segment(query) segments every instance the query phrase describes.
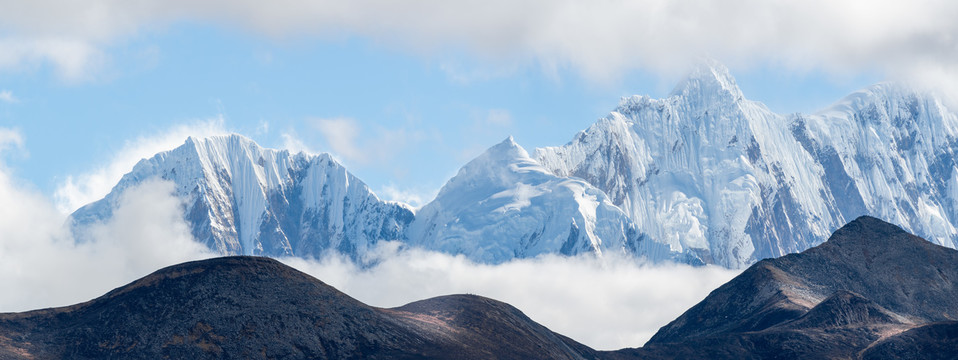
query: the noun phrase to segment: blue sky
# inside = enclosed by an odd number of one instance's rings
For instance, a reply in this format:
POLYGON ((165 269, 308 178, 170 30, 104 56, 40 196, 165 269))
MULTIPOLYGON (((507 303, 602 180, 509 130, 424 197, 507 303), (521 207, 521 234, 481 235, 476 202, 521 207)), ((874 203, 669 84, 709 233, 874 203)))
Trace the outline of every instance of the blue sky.
MULTIPOLYGON (((555 36, 517 25, 535 21, 540 11, 529 10, 524 2, 502 15, 479 13, 476 21, 462 14, 449 21, 431 20, 429 11, 446 12, 459 8, 424 1, 408 13, 391 14, 362 8, 331 14, 326 9, 283 2, 284 8, 262 16, 248 3, 223 14, 201 7, 163 8, 147 13, 105 0, 106 15, 81 9, 77 20, 27 8, 39 25, 7 17, 8 26, 0 26, 0 51, 9 47, 14 55, 0 58, 0 105, 0 127, 16 130, 24 144, 3 157, 16 176, 52 198, 68 181, 78 184, 103 174, 80 199, 90 199, 107 190, 104 180, 114 179, 145 151, 173 147, 195 128, 241 133, 268 147, 332 153, 383 197, 422 203, 471 158, 510 135, 529 150, 538 146, 560 145, 614 108, 621 96, 637 94, 665 97, 696 57, 705 53, 729 65, 746 96, 782 113, 815 111, 870 83, 914 73, 913 59, 861 60, 862 56, 912 46, 857 33, 831 42, 821 36, 846 24, 813 30, 798 24, 766 38, 750 24, 738 29, 669 29, 636 35, 627 32, 643 17, 605 20, 605 28, 582 20, 627 11, 602 2, 594 12, 569 2, 555 3, 555 9, 576 8, 581 17, 544 16, 545 25, 567 25, 578 32, 557 30, 555 36), (50 38, 64 41, 68 50, 46 51, 50 38), (820 47, 808 47, 809 38, 821 42, 820 47), (505 29, 516 26, 515 40, 505 29), (793 33, 808 31, 807 39, 793 33)), ((889 5, 851 24, 877 29, 899 9, 889 5)), ((683 16, 709 26, 709 5, 700 9, 668 9, 664 18, 683 16)), ((917 29, 912 36, 936 35, 937 30, 917 29)), ((479 8, 477 4, 463 1, 463 14, 479 8)), ((932 48, 923 58, 951 55, 932 48)), ((834 18, 852 11, 835 5, 834 18)), ((795 9, 770 9, 785 17, 795 9)), ((641 6, 663 2, 637 1, 641 6)))

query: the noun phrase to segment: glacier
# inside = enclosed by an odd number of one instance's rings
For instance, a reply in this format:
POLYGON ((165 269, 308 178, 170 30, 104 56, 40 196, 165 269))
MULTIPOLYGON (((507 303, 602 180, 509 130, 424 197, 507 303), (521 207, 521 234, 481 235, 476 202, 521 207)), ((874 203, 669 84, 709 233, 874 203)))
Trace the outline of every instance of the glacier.
POLYGON ((955 155, 958 120, 938 98, 899 84, 883 83, 862 90, 817 113, 784 115, 774 114, 761 103, 747 100, 724 65, 707 63, 695 69, 666 99, 653 99, 641 95, 622 99, 617 109, 563 146, 535 149, 536 160, 557 175, 579 177, 607 193, 651 239, 668 244, 673 250, 697 253, 704 261, 738 269, 762 259, 801 251, 822 242, 835 228, 864 214, 886 219, 941 245, 955 247, 956 235, 958 180, 955 155))
POLYGON ((716 62, 706 62, 692 71, 665 99, 635 96, 622 98, 616 109, 576 135, 566 145, 537 148, 530 154, 511 137, 464 165, 433 199, 418 210, 406 204, 381 199, 328 154, 308 154, 262 148, 241 134, 188 140, 180 147, 140 161, 105 198, 81 208, 71 215, 71 225, 82 242, 85 225, 108 220, 123 190, 155 176, 174 182, 193 236, 218 253, 316 257, 337 252, 361 261, 381 240, 458 255, 483 263, 497 263, 547 254, 603 256, 614 253, 644 259, 743 268, 759 260, 799 252, 818 244, 842 225, 862 215, 876 216, 945 247, 958 246, 958 117, 937 97, 901 84, 882 83, 861 90, 816 113, 782 115, 746 98, 727 69, 716 62))
POLYGON ((275 256, 319 257, 333 250, 358 260, 379 241, 404 241, 405 230, 414 218, 413 208, 404 204, 381 200, 361 181, 351 174, 328 154, 313 155, 262 148, 246 137, 234 134, 200 139, 189 137, 182 146, 139 161, 130 173, 126 174, 105 198, 80 208, 71 215, 70 225, 81 242, 85 238, 84 229, 90 224, 104 221, 111 217, 122 191, 147 179, 158 178, 175 183, 175 195, 185 203, 184 216, 195 239, 218 253, 275 256))
POLYGON ((510 137, 462 167, 458 173, 444 185, 434 200, 425 205, 417 214, 416 220, 409 226, 408 237, 411 245, 457 255, 461 254, 474 261, 486 263, 499 263, 516 258, 533 257, 544 254, 558 254, 567 255, 590 254, 598 256, 609 253, 629 254, 654 260, 676 257, 668 247, 653 241, 640 231, 624 212, 612 204, 605 193, 580 179, 556 176, 533 160, 525 150, 510 137))

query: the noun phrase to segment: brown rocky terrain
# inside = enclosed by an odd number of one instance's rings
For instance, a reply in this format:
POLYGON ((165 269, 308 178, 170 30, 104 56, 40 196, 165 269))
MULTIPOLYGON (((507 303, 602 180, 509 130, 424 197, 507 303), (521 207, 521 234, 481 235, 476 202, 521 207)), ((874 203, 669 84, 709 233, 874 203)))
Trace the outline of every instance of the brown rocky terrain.
POLYGON ((458 295, 433 298, 393 309, 368 307, 318 280, 269 258, 257 257, 224 257, 170 266, 89 302, 67 307, 0 315, 0 358, 164 358, 187 359, 210 358, 298 358, 321 359, 448 358, 581 359, 584 346, 550 331, 507 304, 478 296, 458 295))

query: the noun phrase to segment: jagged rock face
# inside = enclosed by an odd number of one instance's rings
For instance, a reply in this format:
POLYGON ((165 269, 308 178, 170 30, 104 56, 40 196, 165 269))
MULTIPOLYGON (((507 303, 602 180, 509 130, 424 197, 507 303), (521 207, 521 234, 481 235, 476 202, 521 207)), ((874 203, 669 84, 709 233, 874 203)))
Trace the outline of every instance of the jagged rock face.
POLYGON ((626 214, 613 204, 604 193, 580 179, 555 176, 530 158, 527 152, 510 137, 467 164, 442 188, 437 197, 418 212, 416 221, 409 227, 409 238, 412 245, 453 254, 462 254, 473 260, 486 263, 499 263, 516 258, 532 257, 543 254, 577 255, 582 254, 625 253, 657 260, 676 256, 665 246, 651 241, 637 229, 626 214))
POLYGON ((668 244, 673 250, 696 252, 702 260, 732 268, 745 267, 759 260, 801 251, 821 242, 829 233, 847 221, 866 214, 892 220, 938 244, 954 247, 958 220, 958 174, 954 152, 958 131, 958 119, 935 98, 884 83, 856 93, 819 114, 782 116, 771 112, 762 104, 746 100, 725 68, 714 63, 696 70, 664 100, 638 96, 623 99, 617 109, 563 146, 536 149, 534 158, 557 175, 580 177, 603 191, 653 240, 668 244))
MULTIPOLYGON (((936 245, 908 233, 898 227, 870 217, 861 217, 835 232, 827 242, 798 254, 761 261, 718 289, 678 318, 658 331, 643 349, 625 351, 621 354, 649 356, 653 358, 690 357, 725 358, 858 358, 869 346, 886 343, 879 354, 893 354, 895 347, 908 340, 894 340, 898 336, 911 336, 907 330, 941 322, 954 322, 958 317, 958 251, 936 245)), ((936 338, 927 341, 934 346, 955 347, 956 339, 943 337, 951 328, 935 330, 936 338)), ((928 350, 931 357, 937 356, 935 350, 928 350)))
POLYGON ((546 329, 507 304, 477 296, 459 295, 430 299, 393 309, 381 309, 368 306, 311 277, 268 258, 248 257, 226 257, 182 264, 166 268, 89 302, 68 307, 0 315, 0 358, 125 358, 136 359, 181 358, 406 359, 436 358, 477 359, 500 358, 533 359, 581 359, 592 350, 546 329))
POLYGON ((124 190, 149 179, 158 178, 175 182, 175 195, 185 202, 184 216, 190 227, 194 238, 221 254, 255 254, 259 255, 317 257, 333 250, 359 259, 371 245, 381 240, 403 240, 406 228, 415 215, 407 205, 379 200, 365 185, 329 156, 325 154, 315 156, 261 148, 250 140, 237 135, 201 139, 189 138, 184 145, 139 162, 129 174, 125 175, 107 197, 77 210, 72 216, 73 226, 82 238, 82 226, 110 218, 124 190))

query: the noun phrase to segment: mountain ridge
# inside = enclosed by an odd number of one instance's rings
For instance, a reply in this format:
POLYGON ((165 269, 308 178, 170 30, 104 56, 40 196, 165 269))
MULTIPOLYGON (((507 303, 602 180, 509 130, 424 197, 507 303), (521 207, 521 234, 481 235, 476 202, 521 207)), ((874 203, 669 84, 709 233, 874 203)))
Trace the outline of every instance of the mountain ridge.
POLYGON ((573 138, 567 145, 535 149, 535 159, 558 175, 580 177, 605 192, 655 241, 667 243, 675 250, 689 250, 709 262, 736 269, 763 259, 800 251, 822 242, 830 232, 862 214, 887 218, 936 243, 955 248, 958 217, 958 164, 953 150, 958 142, 958 117, 932 95, 887 82, 856 92, 815 114, 776 115, 760 103, 743 98, 724 66, 709 63, 693 71, 670 96, 659 100, 643 96, 625 97, 613 112, 573 138))
POLYGON ((0 315, 0 357, 75 358, 121 357, 126 358, 217 358, 236 356, 264 358, 487 358, 489 354, 502 354, 512 358, 550 358, 583 359, 576 349, 583 345, 556 335, 507 304, 474 295, 458 295, 435 298, 392 309, 384 309, 367 306, 312 277, 266 257, 235 256, 189 262, 164 268, 88 302, 66 307, 0 315), (489 332, 483 325, 496 329, 497 333, 489 332))
POLYGON ((83 226, 108 219, 124 190, 151 177, 174 182, 175 195, 185 202, 184 216, 195 239, 221 254, 257 254, 275 256, 320 257, 331 249, 360 261, 366 251, 382 240, 403 240, 405 229, 414 216, 412 208, 404 204, 380 200, 363 182, 351 174, 328 154, 314 155, 262 148, 246 137, 235 134, 198 139, 191 137, 181 146, 140 161, 105 198, 81 208, 71 215, 71 225, 80 239, 84 237, 83 226))
POLYGON ((834 229, 863 214, 886 218, 935 243, 951 247, 958 246, 958 144, 958 117, 933 96, 886 82, 852 93, 819 113, 778 115, 760 103, 746 99, 727 68, 711 61, 696 68, 663 100, 644 96, 624 97, 614 111, 577 134, 566 145, 525 150, 511 136, 464 166, 443 188, 437 197, 417 210, 398 202, 383 201, 327 154, 295 154, 260 148, 247 139, 234 139, 237 160, 225 155, 228 145, 206 146, 210 139, 190 139, 195 156, 158 155, 141 163, 105 199, 78 210, 73 216, 75 227, 107 219, 119 191, 150 175, 179 181, 177 196, 189 203, 185 215, 196 239, 222 254, 320 257, 338 251, 359 262, 378 241, 392 241, 468 257, 473 261, 495 263, 547 253, 571 255, 613 250, 649 260, 718 265, 741 269, 760 260, 802 251, 823 242, 834 229), (193 166, 198 175, 179 179, 172 171, 193 166), (526 204, 531 198, 563 210, 547 211, 526 204), (503 145, 506 153, 486 156, 503 145), (506 235, 501 223, 515 231, 506 235))

